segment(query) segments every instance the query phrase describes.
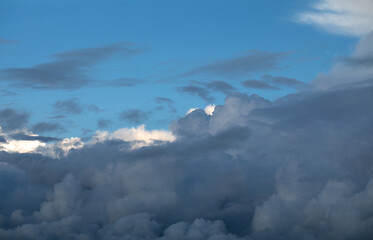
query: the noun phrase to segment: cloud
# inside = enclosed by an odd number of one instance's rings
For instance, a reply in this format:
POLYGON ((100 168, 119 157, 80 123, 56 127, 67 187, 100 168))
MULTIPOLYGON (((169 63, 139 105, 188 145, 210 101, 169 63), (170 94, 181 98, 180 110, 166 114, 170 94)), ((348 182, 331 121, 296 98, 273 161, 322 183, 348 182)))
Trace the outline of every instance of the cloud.
POLYGON ((141 110, 136 109, 132 109, 130 110, 126 110, 120 113, 119 118, 120 120, 124 120, 135 124, 140 124, 146 121, 149 117, 149 113, 141 110))
POLYGON ((318 0, 312 6, 313 10, 301 13, 297 16, 297 20, 300 22, 319 26, 333 33, 356 36, 362 36, 370 33, 373 29, 373 2, 370 0, 357 0, 353 1, 347 0, 318 0))
POLYGON ((108 119, 99 119, 97 122, 97 126, 100 128, 105 128, 112 124, 112 121, 108 119))
POLYGON ((9 109, 6 109, 0 110, 0 125, 2 129, 7 131, 9 130, 13 130, 25 127, 28 122, 29 118, 30 117, 28 113, 22 112, 12 109, 7 108, 9 109))
POLYGON ((293 78, 289 78, 280 76, 264 75, 262 77, 263 80, 279 86, 281 86, 293 88, 300 90, 310 87, 311 86, 307 83, 297 80, 293 78))
POLYGON ((50 158, 48 154, 0 152, 0 239, 151 239, 157 240, 180 239, 227 239, 231 240, 290 239, 340 240, 349 239, 371 239, 373 232, 373 204, 371 200, 373 192, 372 132, 373 128, 373 84, 365 83, 319 91, 315 89, 293 94, 272 102, 258 96, 235 93, 226 98, 224 104, 216 106, 211 116, 199 108, 172 123, 169 130, 148 130, 143 126, 122 129, 112 132, 97 132, 88 143, 82 143, 79 138, 64 140, 66 148, 71 147, 67 154, 60 154, 59 159, 50 158))
POLYGON ((157 105, 156 110, 163 110, 165 106, 166 108, 167 106, 168 111, 172 113, 176 113, 177 111, 175 107, 174 106, 174 101, 171 99, 163 97, 157 97, 153 99, 155 100, 155 101, 158 106, 157 105))
POLYGON ((277 70, 282 68, 280 61, 290 54, 286 52, 278 52, 276 53, 257 50, 254 50, 243 56, 238 57, 224 60, 220 60, 198 67, 187 72, 184 76, 190 76, 200 74, 204 74, 214 76, 221 76, 230 78, 239 77, 246 77, 253 73, 257 73, 259 72, 277 70))
POLYGON ((57 123, 44 122, 40 122, 36 124, 34 124, 31 128, 31 130, 36 133, 54 132, 56 132, 63 131, 64 129, 61 125, 57 123))
POLYGON ((190 84, 190 85, 179 87, 175 88, 178 89, 176 90, 182 93, 186 93, 197 96, 208 102, 211 102, 215 100, 215 98, 211 96, 209 90, 206 89, 206 88, 195 85, 190 84))
POLYGON ((264 89, 273 90, 277 90, 278 88, 271 85, 265 82, 264 82, 257 80, 247 80, 243 82, 242 81, 242 85, 250 89, 264 89))
POLYGON ((146 83, 146 80, 133 78, 118 78, 120 79, 115 79, 111 81, 109 81, 109 85, 113 86, 124 87, 131 87, 142 84, 146 83))
POLYGON ((236 89, 231 85, 223 81, 211 81, 203 84, 209 89, 214 91, 218 91, 223 93, 227 95, 235 91, 236 89))
POLYGON ((359 82, 362 83, 371 81, 373 78, 372 58, 373 48, 372 44, 373 38, 373 33, 370 33, 362 38, 357 45, 353 53, 348 57, 338 59, 337 63, 336 63, 328 73, 321 73, 314 79, 313 83, 315 87, 319 89, 324 90, 351 84, 353 85, 359 82))
POLYGON ((58 101, 53 104, 54 108, 59 112, 61 112, 67 114, 78 114, 82 113, 83 109, 77 98, 73 98, 68 100, 62 101, 58 101))
POLYGON ((60 140, 59 138, 44 136, 37 135, 33 134, 34 135, 30 135, 23 133, 15 133, 17 134, 13 134, 9 135, 10 138, 14 140, 28 141, 32 141, 47 142, 56 141, 60 140))
POLYGON ((8 68, 1 70, 0 80, 24 87, 51 89, 74 89, 82 87, 93 81, 88 74, 90 68, 113 56, 128 57, 141 52, 141 50, 130 43, 118 43, 101 47, 87 48, 68 51, 52 55, 54 60, 36 65, 32 67, 20 68, 8 68))

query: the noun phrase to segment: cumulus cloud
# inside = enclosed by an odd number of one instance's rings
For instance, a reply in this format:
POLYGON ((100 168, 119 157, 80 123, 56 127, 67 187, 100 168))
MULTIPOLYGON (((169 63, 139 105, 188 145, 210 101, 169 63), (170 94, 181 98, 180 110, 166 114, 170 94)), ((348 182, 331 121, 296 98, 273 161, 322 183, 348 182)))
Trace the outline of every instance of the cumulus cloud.
POLYGON ((304 12, 298 15, 297 17, 300 22, 311 24, 321 27, 331 32, 336 33, 355 36, 362 36, 370 33, 373 29, 373 1, 369 0, 356 0, 352 1, 348 0, 318 0, 312 6, 313 10, 304 12))
MULTIPOLYGON (((171 131, 146 130, 144 126, 123 129, 113 132, 97 132, 90 142, 80 145, 80 140, 75 138, 75 148, 55 159, 43 154, 0 152, 0 238, 5 239, 178 239, 241 239, 249 240, 272 239, 371 239, 373 235, 373 184, 372 139, 373 121, 373 84, 366 83, 320 91, 315 90, 293 94, 272 102, 258 96, 236 93, 227 97, 223 105, 216 106, 211 116, 199 108, 170 124, 171 131), (134 147, 136 142, 143 142, 142 147, 134 147)), ((66 141, 66 146, 71 146, 71 142, 66 141)))

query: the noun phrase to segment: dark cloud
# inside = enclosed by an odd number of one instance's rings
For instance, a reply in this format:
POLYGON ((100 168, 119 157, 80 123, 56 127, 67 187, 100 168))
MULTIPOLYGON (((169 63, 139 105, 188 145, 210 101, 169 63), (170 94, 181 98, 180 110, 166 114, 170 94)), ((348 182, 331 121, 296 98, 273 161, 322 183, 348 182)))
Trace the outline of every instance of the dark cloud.
POLYGON ((344 62, 344 63, 353 67, 372 67, 373 65, 373 52, 371 52, 366 54, 358 56, 345 58, 341 60, 344 62))
POLYGON ((304 82, 291 78, 283 77, 279 76, 263 75, 262 77, 264 81, 266 81, 276 85, 294 88, 299 89, 304 89, 310 86, 310 85, 304 82))
POLYGON ((53 106, 57 111, 62 112, 68 114, 78 114, 82 113, 83 109, 83 106, 82 106, 77 98, 73 98, 68 100, 63 101, 59 101, 55 102, 53 106))
POLYGON ((58 123, 42 122, 38 122, 40 123, 34 124, 31 128, 31 130, 36 133, 54 132, 59 132, 64 130, 63 126, 62 126, 58 123))
POLYGON ((231 85, 223 81, 213 81, 205 83, 205 86, 209 89, 215 91, 221 92, 227 95, 235 91, 236 89, 231 85))
POLYGON ((29 118, 29 114, 24 112, 22 112, 12 109, 2 109, 4 110, 0 110, 0 125, 2 129, 7 130, 13 130, 25 127, 28 122, 29 118))
POLYGON ((157 105, 158 105, 156 109, 158 110, 162 110, 166 107, 167 107, 168 111, 173 113, 177 112, 174 106, 174 101, 168 98, 162 97, 156 97, 154 99, 157 105))
POLYGON ((182 93, 186 93, 197 96, 208 102, 211 102, 215 100, 215 98, 211 96, 209 90, 204 87, 202 87, 195 85, 186 85, 188 86, 177 87, 176 90, 182 93))
POLYGON ((242 85, 248 88, 253 89, 262 89, 273 90, 277 90, 278 88, 269 84, 268 83, 257 80, 247 80, 243 82, 242 81, 242 85))
POLYGON ((5 137, 4 136, 0 136, 0 143, 6 143, 7 141, 5 137))
POLYGON ((97 126, 100 128, 106 128, 112 124, 112 121, 108 119, 99 119, 97 122, 97 126))
POLYGON ((135 109, 130 109, 132 110, 127 110, 120 113, 119 119, 127 121, 131 123, 138 124, 142 123, 148 119, 149 117, 149 113, 141 110, 135 109))
POLYGON ((74 150, 59 159, 53 159, 37 154, 21 154, 0 152, 0 239, 108 239, 189 240, 222 239, 226 240, 301 239, 326 240, 371 239, 373 235, 373 173, 373 135, 373 85, 358 86, 319 92, 315 91, 292 94, 272 103, 256 95, 232 94, 226 98, 223 105, 216 106, 213 115, 206 115, 203 110, 196 110, 174 122, 170 127, 177 140, 171 143, 130 150, 128 143, 119 141, 108 141, 95 144, 87 144, 84 148, 74 150))
POLYGON ((17 133, 15 134, 11 134, 9 137, 14 140, 22 140, 33 141, 48 142, 57 141, 62 139, 59 138, 44 136, 35 136, 29 135, 22 133, 17 133))
POLYGON ((101 47, 89 48, 67 51, 53 55, 54 60, 36 65, 32 67, 24 68, 9 68, 1 70, 0 80, 9 82, 21 86, 35 88, 60 89, 70 89, 79 88, 86 85, 92 81, 88 74, 88 70, 93 66, 115 55, 122 57, 127 57, 141 52, 142 50, 129 43, 118 43, 101 47))
POLYGON ((275 53, 262 51, 258 50, 255 50, 248 53, 247 55, 235 58, 223 60, 216 61, 196 68, 189 71, 183 76, 189 76, 199 74, 206 74, 215 76, 234 77, 246 77, 253 73, 274 70, 282 69, 280 61, 290 54, 286 52, 281 52, 275 53))
POLYGON ((110 81, 109 80, 109 85, 113 86, 126 87, 131 87, 142 84, 146 83, 146 80, 133 78, 121 78, 117 79, 114 80, 110 81))

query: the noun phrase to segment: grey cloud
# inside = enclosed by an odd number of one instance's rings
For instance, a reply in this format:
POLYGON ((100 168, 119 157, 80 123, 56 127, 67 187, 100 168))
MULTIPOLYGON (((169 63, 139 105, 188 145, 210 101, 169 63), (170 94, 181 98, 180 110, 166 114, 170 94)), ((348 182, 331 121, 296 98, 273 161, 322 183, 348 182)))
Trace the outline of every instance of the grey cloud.
POLYGON ((112 121, 107 119, 99 119, 97 122, 97 126, 100 128, 105 128, 112 124, 112 121))
POLYGON ((280 76, 264 75, 262 76, 263 80, 264 80, 276 85, 294 88, 299 89, 305 89, 310 86, 306 83, 295 79, 293 78, 289 78, 280 76))
POLYGON ((62 112, 68 114, 78 114, 82 113, 83 109, 83 107, 79 102, 77 98, 73 98, 68 100, 63 101, 59 101, 55 102, 53 106, 57 111, 62 112))
POLYGON ((373 52, 371 52, 360 56, 356 56, 345 58, 342 61, 348 65, 355 67, 372 67, 373 65, 373 52))
POLYGON ((216 76, 233 77, 246 77, 251 74, 254 73, 282 69, 280 61, 290 54, 286 52, 280 52, 276 53, 257 50, 253 50, 244 56, 239 57, 230 59, 216 61, 196 68, 189 71, 183 76, 189 76, 199 74, 204 74, 216 76))
POLYGON ((119 119, 127 121, 131 123, 138 124, 142 123, 148 119, 149 117, 149 113, 141 110, 136 109, 132 109, 130 110, 126 110, 120 113, 119 119))
POLYGON ((54 132, 56 132, 63 131, 64 129, 61 125, 57 123, 44 122, 40 122, 36 124, 34 124, 31 128, 31 130, 36 133, 54 132))
POLYGON ((214 101, 215 98, 211 96, 209 91, 206 88, 194 85, 188 85, 186 86, 178 87, 176 88, 179 92, 184 93, 193 94, 191 95, 196 95, 204 100, 208 102, 210 102, 214 101))
POLYGON ((123 57, 127 57, 141 52, 141 49, 137 48, 132 44, 128 43, 118 43, 101 47, 89 48, 67 51, 53 55, 54 60, 36 65, 32 67, 20 68, 8 68, 1 70, 0 80, 9 82, 21 86, 35 88, 60 89, 73 89, 82 87, 93 81, 87 74, 89 68, 107 59, 112 56, 117 55, 123 57))
POLYGON ((117 79, 109 81, 109 85, 113 86, 126 87, 131 87, 142 84, 146 83, 146 80, 133 78, 120 78, 118 79, 117 79))
POLYGON ((2 109, 4 110, 0 110, 0 126, 5 130, 13 130, 24 127, 28 122, 29 118, 29 114, 24 112, 22 112, 12 109, 2 109))
POLYGON ((373 235, 373 204, 371 200, 373 191, 372 133, 373 127, 373 85, 358 85, 350 88, 292 94, 272 103, 256 95, 233 94, 226 98, 224 104, 216 107, 213 115, 208 115, 202 110, 197 110, 175 121, 170 128, 177 137, 176 142, 130 150, 127 142, 109 141, 86 146, 56 160, 36 154, 21 154, 0 152, 0 239, 114 239, 195 240, 214 239, 242 240, 303 239, 324 240, 371 239, 373 235))
POLYGON ((23 140, 32 141, 49 142, 61 140, 60 138, 44 136, 35 136, 29 135, 22 133, 15 133, 17 134, 13 134, 9 135, 10 138, 14 140, 23 140))
POLYGON ((269 84, 268 83, 257 80, 247 80, 243 82, 242 81, 242 85, 248 88, 253 89, 264 89, 273 90, 277 90, 278 88, 269 84))
POLYGON ((235 91, 236 89, 231 85, 223 81, 213 81, 205 83, 205 85, 208 89, 221 92, 227 95, 235 91))
POLYGON ((358 43, 356 48, 351 56, 346 58, 338 59, 337 63, 333 66, 330 72, 320 74, 314 79, 313 83, 317 89, 326 90, 331 88, 346 87, 344 85, 359 83, 362 83, 368 81, 372 81, 373 77, 372 59, 373 45, 372 47, 373 36, 373 32, 363 37, 358 43))
POLYGON ((168 98, 162 97, 156 97, 154 99, 158 106, 156 109, 159 110, 163 110, 165 106, 167 107, 168 111, 173 113, 177 112, 174 106, 174 101, 168 98))
POLYGON ((0 136, 0 143, 6 143, 7 141, 5 137, 4 136, 0 136))

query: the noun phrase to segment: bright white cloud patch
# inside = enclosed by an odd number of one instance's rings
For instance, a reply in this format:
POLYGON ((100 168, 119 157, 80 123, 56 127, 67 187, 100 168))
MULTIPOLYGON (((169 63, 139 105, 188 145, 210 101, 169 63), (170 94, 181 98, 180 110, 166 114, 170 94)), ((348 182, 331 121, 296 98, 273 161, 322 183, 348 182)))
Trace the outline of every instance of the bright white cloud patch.
POLYGON ((95 136, 93 138, 91 144, 94 144, 98 142, 103 142, 109 140, 119 140, 132 143, 132 148, 137 148, 154 144, 158 142, 171 142, 175 140, 175 136, 169 131, 165 130, 146 130, 145 125, 140 125, 135 128, 124 128, 117 130, 112 133, 105 131, 97 131, 95 136))
MULTIPOLYGON (((212 104, 208 105, 204 108, 204 112, 208 115, 211 115, 209 116, 213 115, 213 113, 215 109, 216 105, 212 104)), ((187 115, 200 108, 191 108, 187 111, 186 115, 187 115)))
POLYGON ((205 113, 208 115, 213 115, 213 113, 215 109, 216 106, 213 104, 209 105, 204 108, 205 113))
POLYGON ((313 24, 321 27, 331 32, 356 36, 361 36, 367 34, 373 30, 373 0, 319 0, 313 6, 313 10, 311 11, 304 12, 298 15, 298 21, 309 24, 313 24))

